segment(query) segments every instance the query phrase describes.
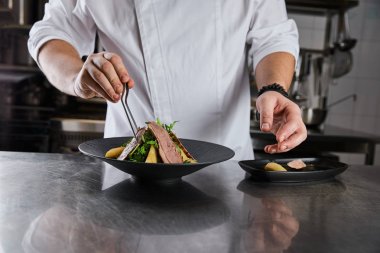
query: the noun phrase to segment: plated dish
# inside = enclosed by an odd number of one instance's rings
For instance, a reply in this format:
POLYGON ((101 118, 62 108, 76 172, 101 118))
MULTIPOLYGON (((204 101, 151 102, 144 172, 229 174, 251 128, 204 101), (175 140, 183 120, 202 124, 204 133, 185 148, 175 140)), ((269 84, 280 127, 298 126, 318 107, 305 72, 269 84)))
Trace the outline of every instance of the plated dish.
POLYGON ((137 178, 157 181, 178 179, 186 175, 190 174, 210 165, 228 160, 234 156, 234 151, 224 146, 208 142, 186 139, 179 139, 183 145, 197 161, 196 163, 152 163, 138 162, 123 160, 119 160, 105 157, 106 152, 112 148, 119 146, 123 143, 133 138, 131 137, 116 137, 114 138, 106 138, 87 141, 79 145, 79 149, 83 154, 100 159, 105 162, 124 172, 128 173, 137 178))
POLYGON ((181 142, 173 131, 176 121, 168 125, 162 123, 157 119, 156 121, 146 122, 146 126, 138 129, 134 137, 128 140, 127 142, 112 148, 105 153, 105 158, 113 158, 119 160, 125 160, 134 162, 157 163, 194 163, 198 162, 194 158, 181 142))
POLYGON ((295 159, 255 160, 250 160, 240 161, 239 164, 250 176, 253 181, 279 183, 302 183, 307 182, 328 180, 332 179, 337 175, 345 171, 348 167, 348 165, 337 161, 325 158, 299 158, 295 159), (264 168, 269 164, 267 163, 275 163, 282 166, 287 171, 276 170, 278 171, 269 171, 264 168), (296 169, 289 166, 288 164, 295 160, 302 160, 306 166, 301 169, 296 169))

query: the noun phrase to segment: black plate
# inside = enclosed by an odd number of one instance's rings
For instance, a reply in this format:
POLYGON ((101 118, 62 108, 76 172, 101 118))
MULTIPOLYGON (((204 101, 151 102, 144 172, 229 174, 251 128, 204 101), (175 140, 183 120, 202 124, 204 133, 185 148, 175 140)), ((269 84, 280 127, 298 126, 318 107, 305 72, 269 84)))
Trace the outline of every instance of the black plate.
POLYGON ((265 160, 250 160, 240 161, 239 164, 242 168, 250 174, 252 179, 256 181, 264 182, 287 183, 300 183, 318 181, 333 179, 337 175, 341 173, 347 169, 349 165, 337 161, 324 158, 289 158, 285 159, 265 160), (296 159, 301 159, 308 166, 304 169, 300 170, 278 171, 265 171, 264 166, 269 162, 275 162, 280 164, 286 168, 286 169, 290 169, 286 164, 291 161, 296 159))
POLYGON ((234 156, 234 151, 224 146, 212 143, 201 141, 185 139, 180 139, 182 143, 198 162, 194 164, 165 164, 161 163, 157 164, 133 162, 129 161, 122 161, 114 159, 105 158, 104 156, 107 151, 112 148, 117 147, 128 141, 132 137, 117 137, 113 138, 98 139, 85 142, 79 145, 79 149, 83 154, 100 159, 110 164, 120 170, 132 175, 137 178, 153 180, 168 180, 181 178, 181 177, 192 173, 212 164, 218 163, 229 159, 234 156))

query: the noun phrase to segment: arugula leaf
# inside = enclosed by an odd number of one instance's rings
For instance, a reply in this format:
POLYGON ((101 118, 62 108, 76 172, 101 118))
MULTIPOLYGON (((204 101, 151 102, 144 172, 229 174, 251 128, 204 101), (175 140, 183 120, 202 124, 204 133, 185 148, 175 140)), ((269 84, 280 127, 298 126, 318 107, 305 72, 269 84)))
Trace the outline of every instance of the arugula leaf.
POLYGON ((168 125, 166 123, 164 126, 167 132, 170 132, 168 133, 172 132, 173 129, 176 123, 180 121, 174 121, 174 122, 168 125))
POLYGON ((155 148, 158 149, 158 144, 156 140, 153 140, 145 142, 150 145, 154 145, 155 148))
POLYGON ((172 132, 174 127, 177 122, 180 122, 178 121, 174 121, 173 123, 169 124, 165 124, 161 122, 159 118, 157 118, 156 121, 157 124, 161 126, 168 132, 172 132))
POLYGON ((154 146, 158 148, 157 140, 156 142, 154 135, 150 132, 152 131, 146 131, 142 137, 142 141, 138 147, 133 151, 131 153, 128 157, 130 161, 141 162, 145 162, 146 158, 147 158, 148 152, 150 148, 150 145, 156 145, 154 146))
MULTIPOLYGON (((147 130, 142 137, 141 142, 128 156, 128 160, 138 162, 145 162, 146 159, 149 152, 150 146, 153 145, 157 149, 159 149, 158 143, 152 132, 149 130, 147 130)), ((162 123, 157 117, 156 122, 156 123, 164 128, 168 133, 172 132, 175 125, 178 121, 174 121, 174 122, 168 125, 162 123)), ((181 152, 180 147, 179 148, 177 144, 176 146, 176 150, 180 153, 181 152)))
POLYGON ((157 118, 156 121, 157 124, 161 126, 163 126, 163 125, 159 118, 157 118))
POLYGON ((180 154, 181 154, 181 147, 180 149, 179 145, 175 144, 176 151, 180 154))

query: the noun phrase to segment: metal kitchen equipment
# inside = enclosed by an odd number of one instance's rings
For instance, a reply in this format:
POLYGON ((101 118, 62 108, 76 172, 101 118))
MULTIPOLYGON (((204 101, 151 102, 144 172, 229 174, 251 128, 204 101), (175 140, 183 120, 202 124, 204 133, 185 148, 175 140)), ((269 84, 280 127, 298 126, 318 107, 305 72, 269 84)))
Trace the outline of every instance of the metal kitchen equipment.
POLYGON ((0 122, 0 150, 47 152, 76 152, 78 145, 86 140, 103 137, 103 128, 107 105, 104 100, 99 102, 95 99, 83 100, 66 95, 54 88, 45 78, 29 54, 27 47, 27 41, 31 25, 43 17, 45 4, 49 0, 0 0, 0 94, 4 95, 0 102, 1 117, 0 122), (28 76, 42 76, 41 80, 35 80, 28 76))
POLYGON ((24 25, 30 25, 42 18, 43 14, 44 4, 49 0, 2 0, 0 3, 0 25, 7 24, 7 25, 11 24, 24 25))
POLYGON ((349 27, 348 16, 346 12, 340 11, 338 15, 338 22, 337 27, 338 25, 337 33, 334 45, 332 49, 332 66, 333 70, 332 74, 333 78, 338 78, 343 76, 350 72, 353 66, 353 58, 351 50, 356 44, 358 40, 351 38, 349 31, 349 27))
POLYGON ((348 13, 342 10, 339 12, 338 21, 338 33, 336 45, 342 51, 347 51, 352 49, 356 45, 357 41, 356 39, 351 38, 349 30, 349 28, 348 13))
POLYGON ((336 63, 331 61, 335 58, 331 57, 324 57, 317 55, 303 52, 306 56, 303 57, 304 65, 299 72, 290 90, 290 93, 293 100, 300 106, 304 123, 309 127, 319 127, 325 120, 330 108, 345 101, 352 98, 356 102, 356 95, 350 95, 337 100, 338 101, 328 101, 328 94, 329 86, 334 83, 334 75, 336 70, 332 66, 336 63))
POLYGON ((105 120, 83 119, 78 119, 66 117, 66 118, 59 117, 50 119, 51 125, 51 131, 50 152, 57 153, 79 153, 78 146, 82 143, 89 140, 103 138, 105 120))
POLYGON ((292 99, 301 107, 304 123, 309 127, 318 127, 325 121, 329 108, 327 99, 329 86, 334 83, 334 78, 339 78, 347 74, 352 69, 353 61, 351 50, 356 44, 356 39, 351 38, 349 30, 347 10, 358 5, 358 0, 294 0, 286 0, 288 12, 293 13, 303 14, 326 17, 324 45, 323 49, 317 50, 318 49, 302 48, 301 50, 292 85, 289 93, 292 99))
POLYGON ((27 47, 27 42, 31 25, 42 18, 44 13, 44 5, 49 0, 2 0, 0 3, 0 71, 6 69, 18 70, 22 69, 33 70, 38 70, 34 61, 29 54, 27 47))
POLYGON ((329 59, 317 54, 318 55, 302 51, 301 54, 303 59, 301 63, 303 65, 300 69, 299 74, 296 78, 298 81, 293 84, 290 94, 291 94, 294 101, 300 106, 304 123, 308 126, 317 126, 324 122, 327 114, 327 104, 328 86, 332 82, 329 64, 329 59))
POLYGON ((285 0, 288 12, 291 13, 298 13, 312 15, 324 15, 329 12, 337 12, 340 10, 347 10, 356 6, 359 4, 359 0, 285 0))
POLYGON ((28 51, 27 45, 27 41, 29 37, 29 31, 30 27, 26 26, 12 25, 0 27, 0 62, 1 65, 16 66, 36 66, 35 62, 30 55, 28 51))

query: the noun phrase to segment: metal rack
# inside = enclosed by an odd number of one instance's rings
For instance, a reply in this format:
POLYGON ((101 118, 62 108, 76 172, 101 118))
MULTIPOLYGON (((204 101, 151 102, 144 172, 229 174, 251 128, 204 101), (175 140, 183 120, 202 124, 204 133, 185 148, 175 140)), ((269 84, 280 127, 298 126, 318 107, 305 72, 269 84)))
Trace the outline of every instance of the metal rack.
POLYGON ((343 15, 350 9, 359 5, 359 0, 285 0, 288 12, 291 13, 326 17, 325 33, 324 44, 324 50, 306 49, 302 49, 305 51, 316 54, 326 55, 330 54, 331 44, 331 35, 333 31, 334 20, 333 20, 335 16, 343 15))
POLYGON ((359 5, 359 0, 285 0, 287 7, 288 12, 294 13, 298 13, 312 15, 329 15, 332 13, 337 13, 342 10, 345 11, 359 5))

